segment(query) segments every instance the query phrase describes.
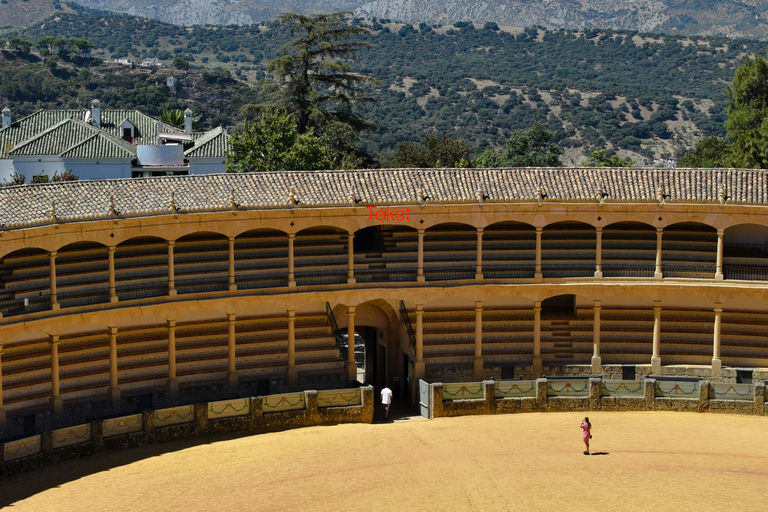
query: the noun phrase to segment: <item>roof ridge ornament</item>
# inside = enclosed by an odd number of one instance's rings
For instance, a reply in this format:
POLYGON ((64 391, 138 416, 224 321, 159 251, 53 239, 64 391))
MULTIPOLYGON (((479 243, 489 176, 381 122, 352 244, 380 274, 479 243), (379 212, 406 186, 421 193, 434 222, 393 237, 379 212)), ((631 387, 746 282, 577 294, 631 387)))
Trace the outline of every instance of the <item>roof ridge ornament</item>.
POLYGON ((664 193, 663 185, 659 184, 656 191, 656 200, 657 200, 660 207, 664 207, 666 200, 669 196, 664 193))
POLYGON ((476 193, 476 198, 478 202, 478 203, 482 204, 483 203, 490 198, 489 195, 485 194, 482 185, 482 183, 478 183, 478 187, 476 193))
POLYGON ((235 198, 235 191, 234 187, 232 187, 230 193, 229 202, 229 206, 230 210, 236 210, 239 206, 236 201, 235 198))
POLYGON ((604 186, 601 182, 600 184, 597 193, 596 198, 598 201, 598 206, 600 207, 604 204, 605 200, 608 195, 604 190, 604 186))
POLYGON ((294 206, 299 204, 299 202, 296 198, 295 195, 295 191, 293 187, 291 187, 289 191, 289 195, 288 204, 294 206))
POLYGON ((51 205, 50 218, 52 223, 56 223, 59 219, 56 213, 55 201, 51 203, 51 205))
POLYGON ((116 211, 114 199, 114 194, 110 194, 109 205, 109 213, 110 217, 116 217, 120 214, 116 211))
POLYGON ((422 209, 423 209, 426 203, 426 201, 430 199, 431 198, 427 195, 426 195, 422 187, 420 186, 417 191, 417 200, 422 209))
POLYGON ((719 202, 721 208, 723 207, 729 198, 725 192, 725 188, 723 184, 719 184, 718 189, 718 204, 719 202))
POLYGON ((175 198, 175 192, 173 191, 172 190, 170 198, 169 211, 172 213, 177 213, 179 209, 176 203, 175 198))
POLYGON ((538 204, 539 208, 540 207, 542 206, 542 202, 548 197, 546 193, 544 192, 543 191, 541 184, 539 183, 537 187, 536 197, 538 204))

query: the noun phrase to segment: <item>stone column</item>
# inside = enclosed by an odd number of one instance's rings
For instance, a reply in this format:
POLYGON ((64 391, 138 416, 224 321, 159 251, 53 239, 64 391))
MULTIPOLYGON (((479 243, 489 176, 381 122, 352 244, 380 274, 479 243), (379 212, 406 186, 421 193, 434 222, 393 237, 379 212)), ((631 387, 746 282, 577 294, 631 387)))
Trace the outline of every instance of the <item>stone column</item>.
POLYGON ((655 402, 656 380, 652 378, 646 378, 644 381, 644 387, 645 409, 648 411, 655 410, 655 402))
POLYGON ((602 227, 596 227, 596 266, 594 276, 596 278, 603 278, 602 265, 602 227))
POLYGON ((111 399, 113 408, 118 409, 121 404, 121 392, 118 381, 118 362, 117 345, 118 327, 109 327, 110 343, 109 352, 110 366, 110 384, 108 392, 111 399))
POLYGON ((765 385, 765 381, 756 381, 754 384, 754 398, 753 403, 754 407, 753 412, 754 415, 763 416, 765 415, 765 393, 766 389, 765 385))
POLYGON ((112 246, 108 246, 108 265, 109 287, 110 303, 117 303, 119 299, 116 293, 116 286, 115 263, 115 255, 116 247, 112 246))
POLYGON ((534 301, 534 343, 533 366, 533 373, 536 378, 540 378, 542 374, 541 342, 541 301, 534 301))
POLYGON ((289 233, 288 236, 288 287, 295 287, 296 285, 295 277, 294 272, 294 244, 296 235, 293 233, 289 233))
POLYGON ((49 253, 50 273, 50 295, 51 309, 56 310, 60 309, 60 305, 57 299, 57 280, 56 263, 57 251, 52 251, 49 253))
POLYGON ((51 399, 50 404, 55 414, 61 413, 63 409, 63 400, 60 393, 60 379, 59 356, 58 343, 59 345, 59 335, 50 335, 51 355, 51 399))
POLYGON ((227 314, 228 328, 228 372, 227 376, 228 384, 231 389, 238 389, 238 376, 236 368, 236 314, 227 314))
POLYGON ((600 314, 601 310, 601 301, 595 299, 593 309, 594 313, 593 328, 593 355, 591 360, 592 370, 592 374, 601 374, 601 358, 600 354, 601 324, 600 314))
POLYGON ((417 268, 417 282, 425 282, 424 269, 424 243, 425 229, 418 229, 418 245, 417 268))
POLYGON ((651 370, 654 375, 659 375, 661 371, 660 344, 660 337, 661 305, 661 301, 655 299, 654 304, 654 318, 652 358, 651 359, 651 370))
POLYGON ((168 296, 174 296, 178 293, 175 288, 175 262, 174 253, 175 241, 167 241, 168 249, 168 296))
POLYGON ((5 426, 6 418, 6 412, 4 408, 3 393, 3 384, 2 361, 2 356, 3 352, 2 350, 2 346, 0 346, 0 432, 1 434, 5 426))
POLYGON ((484 376, 484 361, 482 355, 483 318, 482 320, 483 306, 482 301, 475 301, 475 333, 474 356, 474 375, 476 379, 483 380, 484 376))
POLYGON ((176 373, 177 368, 176 353, 176 320, 167 320, 168 336, 168 368, 169 366, 167 385, 172 398, 177 398, 179 394, 179 385, 176 373))
POLYGON ((711 364, 711 375, 713 381, 720 381, 721 373, 721 361, 720 357, 721 347, 721 328, 722 304, 718 302, 715 305, 714 311, 715 315, 714 320, 713 345, 713 356, 711 364))
POLYGON ((348 239, 348 277, 347 282, 351 285, 356 283, 356 280, 354 272, 354 232, 348 232, 347 241, 348 239))
POLYGON ((348 373, 348 380, 351 382, 357 381, 357 367, 355 361, 355 320, 356 306, 349 306, 348 311, 348 351, 347 355, 348 363, 347 367, 348 373))
POLYGON ((297 369, 295 365, 295 310, 288 310, 288 356, 288 367, 287 371, 288 375, 289 385, 296 385, 298 381, 298 376, 297 369))
POLYGON ((662 279, 663 276, 662 271, 662 238, 663 228, 657 228, 656 260, 655 265, 654 279, 662 279))
POLYGON ((423 359, 423 305, 417 303, 416 308, 416 344, 415 351, 414 380, 417 384, 419 379, 423 378, 425 374, 425 363, 423 359))
POLYGON ((716 267, 715 280, 720 281, 724 279, 723 270, 723 263, 724 241, 724 229, 718 229, 717 232, 718 239, 717 242, 717 246, 716 267))
POLYGON ((589 382, 589 411, 597 411, 601 410, 602 401, 601 403, 602 379, 600 378, 590 377, 589 382))
POLYGON ((235 237, 229 237, 228 244, 228 257, 229 261, 228 270, 228 285, 229 291, 237 291, 236 277, 235 254, 235 237))
POLYGON ((476 250, 477 254, 476 261, 476 273, 475 280, 483 280, 482 252, 482 240, 484 229, 482 228, 477 228, 477 246, 476 250))
POLYGON ((536 227, 536 240, 535 263, 535 279, 542 279, 543 275, 542 270, 542 237, 543 227, 536 227))

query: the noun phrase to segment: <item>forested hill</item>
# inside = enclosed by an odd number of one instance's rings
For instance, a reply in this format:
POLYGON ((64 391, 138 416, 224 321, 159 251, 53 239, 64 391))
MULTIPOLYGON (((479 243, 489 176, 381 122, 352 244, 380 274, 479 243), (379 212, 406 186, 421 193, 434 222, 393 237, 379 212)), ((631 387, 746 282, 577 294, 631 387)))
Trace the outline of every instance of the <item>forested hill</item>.
MULTIPOLYGON (((500 147, 513 129, 526 128, 538 120, 557 133, 557 141, 569 151, 565 162, 581 162, 592 149, 613 149, 642 163, 689 150, 700 137, 724 134, 725 100, 722 92, 747 54, 765 52, 764 42, 718 38, 661 36, 622 31, 506 31, 464 23, 441 28, 360 21, 373 30, 368 39, 377 46, 362 53, 354 68, 380 80, 375 101, 362 111, 363 116, 377 123, 380 128, 364 140, 365 149, 371 153, 393 148, 401 141, 421 141, 429 131, 468 138, 477 151, 500 147)), ((203 69, 222 67, 231 72, 231 80, 218 70, 180 90, 179 100, 204 114, 203 124, 235 124, 238 107, 254 99, 258 79, 266 76, 265 63, 290 36, 276 25, 183 28, 128 16, 82 13, 78 16, 63 14, 17 35, 32 42, 45 35, 89 39, 105 57, 157 57, 169 63, 178 56, 203 69), (229 89, 215 94, 218 81, 229 89), (197 88, 206 82, 204 94, 197 88)), ((17 112, 45 105, 87 105, 98 93, 105 107, 129 107, 138 87, 167 92, 163 79, 153 75, 141 79, 109 78, 116 72, 98 68, 92 70, 102 84, 77 87, 65 82, 57 96, 31 89, 10 95, 19 66, 3 60, 0 95, 17 112)), ((162 96, 141 95, 141 107, 154 114, 161 109, 162 96)), ((64 62, 53 70, 63 77, 70 72, 64 62)))

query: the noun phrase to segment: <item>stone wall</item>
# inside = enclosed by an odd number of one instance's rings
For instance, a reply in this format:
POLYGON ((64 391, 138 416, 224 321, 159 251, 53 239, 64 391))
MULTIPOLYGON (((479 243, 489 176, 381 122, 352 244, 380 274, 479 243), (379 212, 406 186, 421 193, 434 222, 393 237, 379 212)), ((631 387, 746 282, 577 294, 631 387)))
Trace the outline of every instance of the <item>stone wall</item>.
POLYGON ((318 406, 318 392, 312 390, 290 395, 301 395, 302 408, 289 410, 265 409, 264 402, 272 396, 264 397, 242 398, 148 411, 139 414, 97 421, 53 431, 48 431, 36 436, 5 442, 0 453, 0 474, 7 475, 19 473, 61 460, 80 457, 103 451, 124 449, 137 446, 218 433, 247 432, 255 434, 311 426, 347 423, 372 423, 374 411, 374 394, 371 386, 354 389, 339 390, 336 397, 332 396, 322 403, 348 402, 355 405, 318 406), (359 392, 359 398, 350 395, 359 392))

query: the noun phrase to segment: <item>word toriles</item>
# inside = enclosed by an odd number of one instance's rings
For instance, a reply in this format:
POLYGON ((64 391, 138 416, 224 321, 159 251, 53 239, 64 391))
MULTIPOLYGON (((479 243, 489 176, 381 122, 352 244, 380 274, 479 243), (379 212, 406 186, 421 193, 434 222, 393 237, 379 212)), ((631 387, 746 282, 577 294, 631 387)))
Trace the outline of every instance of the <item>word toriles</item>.
POLYGON ((366 206, 365 208, 369 210, 369 220, 385 221, 410 221, 410 208, 408 208, 397 210, 392 209, 391 211, 389 205, 384 209, 380 209, 375 206, 366 206))

